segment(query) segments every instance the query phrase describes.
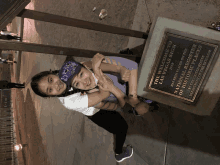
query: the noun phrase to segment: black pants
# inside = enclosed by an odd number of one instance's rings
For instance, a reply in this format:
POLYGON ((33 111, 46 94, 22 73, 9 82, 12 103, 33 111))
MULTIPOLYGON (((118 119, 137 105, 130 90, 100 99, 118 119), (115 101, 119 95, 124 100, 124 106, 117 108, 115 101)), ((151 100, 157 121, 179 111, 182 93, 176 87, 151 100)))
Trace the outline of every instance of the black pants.
POLYGON ((126 122, 122 116, 117 112, 115 111, 101 110, 92 116, 88 116, 88 118, 99 126, 112 133, 115 135, 115 153, 119 154, 122 153, 122 148, 125 141, 127 132, 128 126, 126 122))
POLYGON ((7 86, 9 88, 24 88, 25 87, 24 84, 14 83, 8 83, 7 86))

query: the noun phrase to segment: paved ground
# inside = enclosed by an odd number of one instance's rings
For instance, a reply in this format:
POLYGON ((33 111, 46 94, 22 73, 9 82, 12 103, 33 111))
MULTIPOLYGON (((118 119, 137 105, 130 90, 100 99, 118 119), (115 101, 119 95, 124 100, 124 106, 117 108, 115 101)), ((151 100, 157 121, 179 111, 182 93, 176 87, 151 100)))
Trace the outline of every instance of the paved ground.
MULTIPOLYGON (((33 94, 29 83, 32 76, 41 71, 60 68, 66 57, 60 56, 22 52, 22 55, 15 55, 19 63, 15 69, 15 75, 14 80, 22 82, 26 82, 27 86, 24 90, 14 90, 14 105, 17 110, 17 122, 21 137, 22 143, 28 143, 28 147, 23 152, 25 164, 49 164, 56 165, 65 164, 84 165, 88 164, 95 165, 109 164, 110 165, 117 164, 114 159, 113 146, 113 135, 96 125, 79 113, 67 110, 60 104, 56 98, 43 99, 33 94)), ((164 164, 168 165, 204 165, 215 165, 220 164, 219 153, 220 155, 220 147, 218 141, 220 136, 219 131, 219 119, 219 103, 213 112, 211 116, 200 116, 162 105, 159 111, 154 113, 148 113, 141 117, 135 117, 128 115, 123 115, 129 125, 128 135, 126 140, 126 144, 133 144, 135 153, 133 157, 119 164, 134 165, 160 165, 164 164)), ((182 21, 196 25, 207 26, 214 21, 218 21, 219 17, 220 2, 217 1, 175 0, 132 0, 106 1, 96 0, 92 2, 85 0, 71 0, 60 1, 40 0, 36 1, 32 0, 27 7, 29 9, 81 19, 125 28, 146 31, 148 26, 147 23, 155 19, 158 15, 182 21), (103 20, 98 20, 98 13, 103 8, 107 9, 108 13, 108 17, 103 20), (98 7, 95 12, 91 11, 94 7, 98 7)), ((61 46, 73 47, 101 51, 117 52, 126 47, 132 47, 143 43, 143 40, 81 29, 24 19, 24 30, 23 37, 25 42, 29 42, 61 46)), ((17 32, 19 25, 19 20, 15 19, 9 27, 13 32, 17 32)), ((83 58, 75 58, 80 61, 90 60, 83 58)))

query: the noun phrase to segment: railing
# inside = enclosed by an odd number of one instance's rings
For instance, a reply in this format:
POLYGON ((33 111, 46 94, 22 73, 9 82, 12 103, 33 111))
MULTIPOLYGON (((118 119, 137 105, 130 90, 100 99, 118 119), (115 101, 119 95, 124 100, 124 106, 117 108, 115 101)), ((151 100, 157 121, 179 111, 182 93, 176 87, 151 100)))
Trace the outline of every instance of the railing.
POLYGON ((14 144, 15 146, 16 142, 15 125, 13 116, 13 108, 11 105, 11 104, 6 104, 5 100, 6 100, 11 103, 11 99, 7 100, 9 99, 5 99, 5 96, 8 98, 10 94, 11 97, 11 90, 1 90, 1 99, 0 118, 0 164, 3 165, 16 165, 18 164, 17 157, 16 153, 14 149, 14 144))

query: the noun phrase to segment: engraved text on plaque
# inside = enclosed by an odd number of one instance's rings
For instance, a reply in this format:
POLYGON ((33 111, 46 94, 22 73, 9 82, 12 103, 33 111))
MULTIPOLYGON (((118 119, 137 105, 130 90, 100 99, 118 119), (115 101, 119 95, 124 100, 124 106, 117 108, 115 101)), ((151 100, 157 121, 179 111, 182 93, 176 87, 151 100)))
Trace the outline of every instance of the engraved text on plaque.
POLYGON ((210 43, 201 41, 170 33, 166 33, 164 40, 160 49, 159 57, 159 61, 156 66, 148 88, 155 91, 173 96, 180 99, 193 103, 201 87, 203 81, 214 57, 216 53, 218 46, 210 43))

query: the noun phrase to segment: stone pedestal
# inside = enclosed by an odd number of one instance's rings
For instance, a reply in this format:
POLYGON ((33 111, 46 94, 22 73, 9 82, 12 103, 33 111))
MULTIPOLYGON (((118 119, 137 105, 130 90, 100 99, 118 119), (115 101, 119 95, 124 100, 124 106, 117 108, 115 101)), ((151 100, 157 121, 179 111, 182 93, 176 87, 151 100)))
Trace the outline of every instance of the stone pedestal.
POLYGON ((174 107, 200 115, 210 115, 217 102, 220 95, 220 76, 219 72, 220 68, 220 60, 219 56, 220 48, 220 32, 203 27, 196 26, 170 19, 159 17, 152 25, 148 40, 147 40, 146 44, 139 67, 138 84, 138 95, 174 107))

